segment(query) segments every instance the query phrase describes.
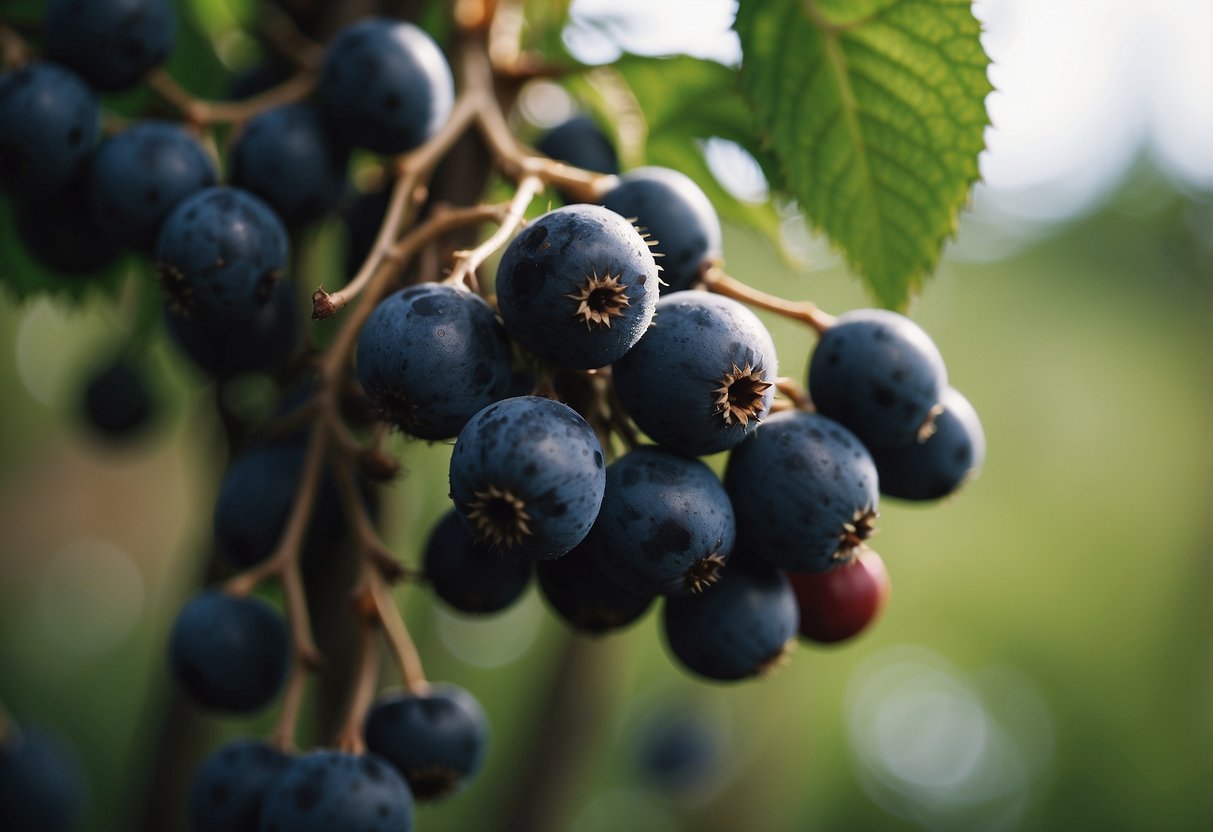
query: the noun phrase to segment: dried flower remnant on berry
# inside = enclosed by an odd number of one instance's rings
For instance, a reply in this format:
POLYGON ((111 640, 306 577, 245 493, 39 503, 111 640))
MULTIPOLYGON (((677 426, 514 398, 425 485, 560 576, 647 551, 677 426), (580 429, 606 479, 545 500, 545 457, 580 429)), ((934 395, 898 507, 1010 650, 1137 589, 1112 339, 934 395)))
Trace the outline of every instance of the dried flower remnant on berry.
POLYGON ((532 518, 527 512, 525 501, 506 490, 490 484, 486 489, 474 492, 475 498, 469 506, 468 517, 475 527, 476 537, 481 541, 500 548, 512 548, 518 546, 525 537, 532 534, 529 524, 532 518))
POLYGON ((593 271, 575 292, 564 296, 579 303, 573 316, 584 321, 587 330, 597 326, 611 327, 612 318, 624 316, 624 310, 631 305, 627 293, 627 288, 621 281, 622 275, 607 274, 601 277, 593 271))
POLYGON ((761 366, 755 367, 748 363, 740 368, 734 363, 731 370, 725 373, 720 380, 720 386, 712 390, 716 396, 716 412, 722 415, 725 426, 731 426, 735 423, 744 427, 749 425, 750 421, 760 422, 767 409, 767 405, 764 394, 774 385, 764 379, 765 371, 761 366))

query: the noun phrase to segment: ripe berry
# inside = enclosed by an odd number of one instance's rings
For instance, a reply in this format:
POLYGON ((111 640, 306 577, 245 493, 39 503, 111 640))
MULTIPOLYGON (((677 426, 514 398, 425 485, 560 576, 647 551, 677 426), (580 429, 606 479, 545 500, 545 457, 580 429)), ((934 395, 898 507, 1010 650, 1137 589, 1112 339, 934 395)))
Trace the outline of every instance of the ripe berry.
POLYGON ((745 442, 731 452, 724 482, 737 516, 738 548, 774 565, 794 571, 821 572, 846 561, 872 532, 879 499, 876 469, 868 451, 856 437, 839 424, 823 416, 796 411, 786 411, 773 416, 745 442))
POLYGON ((166 60, 174 45, 175 19, 170 3, 164 0, 50 0, 44 20, 45 51, 48 57, 74 67, 94 87, 101 90, 117 90, 133 86, 151 69, 166 60))
POLYGON ((557 615, 572 629, 586 634, 599 635, 625 627, 640 618, 651 605, 656 595, 638 593, 619 585, 598 567, 590 551, 593 537, 586 540, 562 557, 538 563, 536 569, 538 581, 542 594, 557 615))
POLYGON ((524 592, 531 578, 531 563, 504 557, 501 552, 476 542, 456 510, 452 509, 443 516, 431 533, 424 552, 423 567, 425 575, 435 593, 457 611, 473 614, 486 614, 500 611, 514 603, 524 592))
POLYGON ((715 474, 700 461, 684 458, 650 445, 630 451, 608 466, 604 499, 592 533, 591 553, 600 569, 616 582, 634 592, 668 595, 702 591, 715 582, 734 545, 735 521, 729 498, 715 474))
POLYGON ((642 167, 621 175, 619 184, 602 197, 602 205, 629 219, 634 218, 637 226, 655 241, 654 253, 659 256, 663 279, 667 285, 662 288, 663 294, 686 289, 698 280, 705 266, 720 258, 722 253, 722 234, 719 220, 709 199, 689 177, 675 170, 661 167, 642 167))
POLYGON ((0 76, 0 189, 46 200, 62 192, 84 165, 98 136, 100 123, 100 108, 96 95, 75 73, 55 63, 31 63, 0 76))
POLYGON ((348 143, 380 153, 401 153, 422 144, 437 132, 447 120, 454 102, 454 86, 450 68, 440 48, 426 32, 410 23, 382 18, 371 18, 351 25, 337 35, 326 53, 318 88, 320 100, 333 123, 348 143))
POLYGON ((400 693, 381 695, 368 715, 365 732, 368 749, 391 763, 406 779, 416 799, 423 800, 441 797, 463 786, 479 771, 485 756, 488 740, 488 722, 478 701, 468 691, 453 685, 434 685, 422 694, 400 693))
POLYGON ((338 830, 365 832, 411 832, 413 825, 413 799, 405 782, 392 766, 375 754, 357 755, 323 749, 300 756, 289 763, 281 775, 269 789, 262 803, 259 831, 264 832, 331 832, 338 830))
POLYGON ((984 432, 976 411, 963 395, 948 387, 941 396, 942 411, 934 418, 935 433, 925 441, 895 448, 874 448, 873 455, 879 475, 881 493, 885 495, 907 500, 925 501, 939 499, 955 492, 983 465, 986 447, 984 432))
POLYGON ((73 750, 57 736, 36 726, 22 723, 9 726, 5 736, 0 737, 0 828, 8 832, 66 832, 75 828, 87 804, 87 788, 80 765, 73 750))
POLYGON ((497 270, 496 289, 501 315, 512 337, 533 352, 562 366, 583 369, 600 367, 614 362, 639 340, 651 321, 658 294, 657 266, 643 239, 624 218, 602 207, 585 205, 572 205, 549 212, 535 220, 507 247, 497 270))
POLYGON ((666 295, 658 301, 653 325, 635 347, 617 361, 612 370, 615 387, 624 408, 642 430, 662 446, 692 456, 710 454, 736 446, 752 433, 771 408, 777 371, 777 357, 771 336, 758 318, 745 306, 726 297, 700 292, 666 295))
POLYGON ((166 327, 170 337, 197 367, 210 375, 221 379, 244 373, 278 371, 285 365, 300 343, 302 331, 294 285, 284 279, 274 285, 268 302, 259 309, 251 321, 241 322, 186 316, 169 311, 165 318, 166 327))
POLYGON ((345 144, 336 138, 318 108, 312 104, 300 103, 271 109, 251 119, 245 126, 231 152, 231 182, 263 198, 289 227, 297 227, 322 218, 336 206, 345 191, 349 152, 345 144))
POLYGON ((96 369, 87 381, 83 393, 83 409, 87 423, 101 435, 113 439, 123 439, 137 434, 147 425, 155 410, 151 393, 142 374, 127 360, 120 357, 96 369))
POLYGON ((214 163, 197 139, 176 124, 158 121, 145 121, 137 124, 105 140, 97 150, 89 167, 88 198, 97 222, 105 232, 123 244, 146 250, 152 249, 161 224, 173 207, 194 192, 217 184, 217 174, 214 163))
POLYGON ((846 426, 870 447, 896 447, 923 440, 929 435, 947 379, 943 359, 930 337, 912 320, 888 310, 862 309, 845 313, 823 334, 811 358, 808 374, 809 393, 818 411, 846 426))
POLYGON ((115 261, 120 253, 119 243, 100 228, 87 200, 87 173, 80 173, 56 199, 19 198, 14 211, 16 227, 22 246, 29 255, 59 275, 84 276, 100 271, 115 261))
POLYGON ((454 437, 477 411, 508 394, 512 372, 509 340, 489 305, 475 293, 448 285, 428 283, 408 287, 384 299, 369 316, 360 334, 357 347, 358 378, 372 403, 387 420, 413 435, 427 440, 454 437))
POLYGON ((663 623, 668 645, 677 660, 689 671, 710 679, 729 681, 766 674, 780 666, 797 631, 798 617, 796 599, 786 576, 774 568, 751 562, 736 564, 728 569, 717 585, 702 593, 667 598, 663 610, 663 623))
POLYGON ((619 169, 617 156, 613 145, 591 117, 584 115, 579 115, 557 125, 540 138, 535 149, 554 159, 590 171, 611 174, 617 173, 619 169))
POLYGON ((157 268, 171 307, 183 314, 210 320, 225 320, 235 323, 249 323, 268 304, 287 264, 288 242, 285 229, 276 215, 260 198, 240 189, 223 186, 197 191, 176 206, 164 221, 156 245, 157 268))
POLYGON ((178 615, 170 637, 169 662, 173 673, 195 701, 208 708, 233 713, 251 713, 268 705, 277 695, 285 678, 289 659, 287 632, 281 616, 265 602, 255 598, 236 598, 214 590, 207 590, 194 597, 178 615))
POLYGON ((799 633, 807 639, 822 643, 832 643, 849 639, 864 630, 882 610, 889 596, 890 586, 888 575, 882 560, 874 551, 864 548, 854 560, 826 573, 789 573, 788 577, 797 598, 800 616, 799 633))
POLYGON ((265 795, 290 762, 289 756, 260 741, 242 739, 227 743, 211 755, 197 770, 190 789, 189 820, 191 832, 257 832, 260 812, 265 795))
POLYGON ((688 796, 710 786, 726 762, 726 747, 719 726, 706 715, 688 711, 685 705, 677 709, 670 707, 653 714, 642 724, 639 739, 639 768, 645 782, 675 795, 688 796))
POLYGON ((604 461, 601 446, 587 422, 568 406, 548 399, 526 396, 506 399, 489 406, 472 417, 458 437, 450 463, 450 495, 476 539, 509 556, 538 560, 562 556, 584 539, 599 511, 605 483, 604 461))

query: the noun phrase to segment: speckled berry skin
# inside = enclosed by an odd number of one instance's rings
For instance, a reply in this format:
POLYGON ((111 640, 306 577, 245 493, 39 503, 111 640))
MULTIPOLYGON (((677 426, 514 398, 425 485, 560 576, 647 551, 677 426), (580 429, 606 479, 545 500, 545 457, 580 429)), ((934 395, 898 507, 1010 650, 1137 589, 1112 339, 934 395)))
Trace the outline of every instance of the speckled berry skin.
POLYGON ((336 136, 318 108, 305 102, 270 109, 247 122, 231 152, 231 182, 263 198, 289 227, 299 227, 323 217, 336 207, 346 188, 349 148, 336 136))
POLYGON ((189 317, 240 323, 251 322, 270 301, 276 283, 282 278, 287 264, 288 242, 286 231, 279 219, 263 200, 241 189, 219 185, 196 192, 177 205, 166 218, 159 233, 155 254, 162 286, 169 298, 169 306, 189 317))
POLYGON ((753 312, 735 300, 704 292, 664 295, 657 303, 653 324, 637 345, 613 365, 613 380, 622 405, 640 429, 665 448, 693 456, 716 453, 736 446, 754 432, 771 407, 778 368, 776 350, 769 332, 753 312), (749 370, 762 382, 755 388, 750 380, 741 380, 754 394, 741 397, 748 406, 744 418, 730 406, 727 394, 721 394, 730 373, 749 370))
POLYGON ((409 434, 425 439, 453 438, 476 412, 508 394, 512 372, 509 340, 489 305, 475 293, 448 285, 428 283, 408 287, 384 299, 370 315, 360 333, 357 346, 357 376, 373 405, 383 413, 384 417, 409 434))
POLYGON ((480 704, 467 690, 451 684, 435 684, 424 694, 397 693, 381 695, 368 714, 364 732, 368 748, 392 764, 406 779, 415 798, 425 800, 443 796, 466 785, 482 766, 486 754, 489 735, 488 721, 480 704))
POLYGON ((529 562, 507 558, 487 546, 477 543, 456 510, 452 509, 445 514, 435 526, 427 542, 423 557, 423 569, 430 587, 436 595, 457 611, 470 614, 488 614, 504 610, 518 600, 530 582, 532 566, 529 562))
POLYGON ((605 466, 602 449, 593 431, 580 415, 563 403, 532 396, 504 399, 475 414, 457 438, 450 465, 450 492, 455 505, 477 538, 510 556, 536 560, 560 557, 582 541, 589 531, 599 511, 605 485, 605 466), (525 532, 511 539, 490 540, 470 515, 491 489, 507 492, 520 501, 528 518, 525 532))
POLYGON ((106 139, 97 150, 89 168, 88 199, 98 225, 110 236, 122 243, 143 250, 151 250, 161 224, 172 208, 189 195, 204 188, 214 186, 218 180, 214 163, 197 139, 177 124, 146 120, 106 139))
POLYGON ((984 463, 986 444, 984 432, 976 411, 964 396, 952 388, 946 388, 940 400, 943 410, 935 419, 935 432, 925 441, 896 448, 874 449, 873 455, 879 476, 881 493, 888 496, 906 500, 925 501, 940 499, 957 491, 984 463))
POLYGON ((275 699, 285 678, 289 659, 287 632, 282 617, 268 603, 256 598, 236 598, 214 590, 207 590, 198 594, 181 610, 172 629, 169 648, 169 663, 174 675, 196 702, 213 710, 243 714, 259 711, 275 699))
POLYGON ((73 67, 97 89, 109 91, 128 88, 139 82, 149 70, 165 61, 172 50, 175 38, 175 17, 169 0, 50 0, 44 19, 45 52, 48 57, 73 67))
POLYGON ((21 723, 12 727, 0 744, 0 828, 7 832, 69 832, 76 828, 89 800, 83 772, 74 750, 56 735, 37 726, 21 723))
POLYGON ((288 280, 280 280, 274 285, 268 302, 258 309, 251 321, 239 322, 187 316, 169 311, 164 318, 168 334, 190 361, 208 375, 222 379, 245 373, 277 371, 285 365, 300 343, 302 328, 294 285, 288 280))
POLYGON ((411 832, 413 825, 413 799, 408 787, 399 773, 387 762, 375 754, 357 755, 322 749, 295 758, 269 790, 262 804, 259 832, 335 832, 339 830, 354 832, 411 832))
MULTIPOLYGON (((732 551, 735 539, 735 519, 730 500, 717 476, 704 464, 648 445, 632 450, 608 466, 604 499, 592 533, 591 555, 601 570, 617 583, 638 593, 674 595, 692 591, 699 563, 714 555, 722 566, 732 551)), ((707 586, 716 570, 709 568, 707 586)))
POLYGON ((76 174, 81 171, 98 137, 100 125, 100 107, 96 95, 75 73, 57 64, 34 62, 0 75, 0 190, 47 199, 64 190, 76 174))
POLYGON ((537 578, 542 595, 558 617, 574 630, 588 635, 599 635, 623 628, 637 620, 649 609, 655 597, 653 593, 637 593, 620 585, 606 575, 597 565, 591 553, 592 537, 588 538, 564 556, 556 559, 540 562, 536 567, 537 578))
POLYGON ((197 770, 191 785, 189 801, 189 832, 257 832, 262 802, 269 789, 292 760, 289 756, 261 741, 235 740, 219 748, 197 770))
POLYGON ((692 179, 676 170, 660 167, 642 167, 627 172, 620 176, 619 184, 602 196, 602 205, 630 219, 634 218, 638 227, 656 241, 653 252, 660 255, 658 262, 662 269, 661 277, 667 285, 661 288, 662 295, 689 288, 698 279, 705 264, 720 258, 722 253, 722 233, 719 219, 709 199, 692 179))
POLYGON ((348 143, 380 153, 401 153, 422 144, 436 133, 449 117, 454 101, 454 86, 450 68, 440 48, 426 32, 410 23, 382 18, 371 18, 351 25, 338 34, 326 52, 318 88, 320 100, 332 122, 348 143))
POLYGON ((773 415, 750 439, 732 451, 724 480, 736 514, 739 551, 794 572, 820 572, 835 567, 850 550, 843 537, 858 517, 877 510, 879 498, 877 472, 871 456, 860 440, 842 426, 820 414, 787 411, 773 415))
POLYGON ((779 570, 759 564, 735 565, 726 570, 718 584, 703 593, 669 598, 663 607, 663 624, 667 643, 674 656, 684 668, 697 675, 713 680, 732 681, 760 675, 777 666, 787 644, 797 635, 798 613, 796 598, 786 576, 779 570))
MULTIPOLYGON (((570 205, 541 215, 508 245, 497 270, 496 289, 501 315, 511 336, 531 351, 562 366, 581 369, 600 367, 615 362, 640 339, 650 324, 659 292, 656 263, 649 249, 634 227, 618 214, 597 206, 570 205), (616 277, 617 288, 605 289, 611 310, 604 319, 590 320, 584 297, 595 278, 602 279, 616 277)), ((599 304, 596 294, 587 303, 599 304)))
POLYGON ((809 393, 819 413, 839 421, 873 448, 902 446, 917 441, 947 385, 947 374, 941 354, 929 336, 914 322, 898 313, 877 309, 860 309, 842 314, 822 336, 811 358, 808 373, 809 393))

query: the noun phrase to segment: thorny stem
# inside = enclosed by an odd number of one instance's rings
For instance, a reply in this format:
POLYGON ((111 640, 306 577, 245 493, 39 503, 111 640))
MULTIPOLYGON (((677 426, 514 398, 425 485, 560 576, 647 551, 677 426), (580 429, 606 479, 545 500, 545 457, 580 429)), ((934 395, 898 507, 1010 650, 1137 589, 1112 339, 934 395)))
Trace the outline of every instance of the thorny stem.
POLYGON ((198 99, 186 90, 163 68, 158 68, 147 74, 146 85, 180 112, 187 121, 198 126, 241 123, 267 110, 304 99, 312 92, 316 81, 315 73, 308 70, 301 70, 281 84, 245 100, 236 102, 217 102, 198 99))
POLYGON ((755 289, 729 276, 717 267, 711 267, 705 273, 702 279, 704 287, 712 292, 724 295, 752 306, 767 310, 788 318, 806 323, 821 335, 833 325, 835 317, 824 312, 810 301, 790 301, 755 289))
POLYGON ((474 276, 477 268, 490 256, 503 245, 524 222, 526 210, 536 195, 542 191, 544 182, 536 175, 526 175, 519 183, 514 196, 509 205, 505 218, 494 233, 486 240, 474 249, 455 252, 457 262, 451 274, 444 282, 455 285, 467 287, 469 278, 474 276))

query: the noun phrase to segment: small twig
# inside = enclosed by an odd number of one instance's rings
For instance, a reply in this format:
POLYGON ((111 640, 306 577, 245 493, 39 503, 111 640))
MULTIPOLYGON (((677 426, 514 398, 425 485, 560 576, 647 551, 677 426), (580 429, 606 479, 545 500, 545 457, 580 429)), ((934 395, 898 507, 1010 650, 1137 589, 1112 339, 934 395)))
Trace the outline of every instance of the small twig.
POLYGON ((779 377, 775 380, 776 390, 789 400, 795 408, 812 413, 815 409, 806 389, 790 377, 779 377))
POLYGON ((314 88, 316 80, 315 73, 303 69, 279 85, 242 101, 235 102, 208 101, 197 98, 186 90, 162 68, 158 68, 149 73, 146 79, 147 86, 180 112, 187 121, 198 126, 240 123, 268 110, 306 98, 314 88))
MULTIPOLYGON (((360 617, 360 629, 357 651, 357 672, 351 690, 345 718, 333 743, 338 750, 352 754, 363 754, 366 750, 364 727, 366 716, 373 702, 379 678, 380 651, 378 642, 379 628, 377 624, 378 615, 373 596, 364 579, 355 595, 354 606, 360 617)), ((364 571, 369 575, 373 569, 364 571)))
POLYGON ((16 29, 4 23, 0 23, 0 59, 3 63, 3 68, 10 69, 21 65, 32 59, 33 52, 29 45, 16 29))
POLYGON ((259 15, 257 21, 257 28, 275 53, 302 68, 318 67, 325 53, 324 47, 314 41, 297 28, 294 22, 275 2, 264 2, 259 4, 259 15))
POLYGON ((418 651, 405 625, 399 609, 395 603, 388 585, 381 575, 375 570, 370 570, 370 587, 384 632, 404 687, 414 695, 424 695, 429 689, 418 651))
POLYGON ((543 190, 543 182, 538 176, 527 175, 519 182, 517 190, 510 203, 504 219, 497 230, 486 240, 474 249, 455 252, 456 264, 450 276, 443 282, 471 289, 470 282, 475 280, 475 272, 493 253, 503 246, 524 222, 526 211, 535 196, 543 190))
POLYGON ((759 308, 809 324, 820 336, 834 324, 835 317, 824 312, 811 302, 805 301, 791 301, 754 289, 724 273, 719 267, 713 266, 706 270, 702 279, 703 286, 708 290, 759 308))
POLYGON ((291 668, 282 698, 281 708, 270 741, 273 746, 289 754, 295 750, 295 735, 307 682, 311 671, 304 663, 295 662, 291 668))
POLYGON ((366 288, 379 272, 384 262, 391 254, 400 231, 411 219, 419 200, 417 191, 447 151, 472 123, 486 95, 470 92, 458 99, 444 127, 428 142, 404 157, 399 163, 402 172, 394 185, 387 211, 368 256, 353 279, 339 291, 330 294, 319 288, 313 296, 313 319, 324 319, 332 316, 366 288))
POLYGON ((376 531, 365 503, 359 491, 353 470, 348 459, 334 460, 333 472, 342 506, 361 555, 371 562, 386 580, 394 582, 403 578, 407 572, 391 553, 376 531))

